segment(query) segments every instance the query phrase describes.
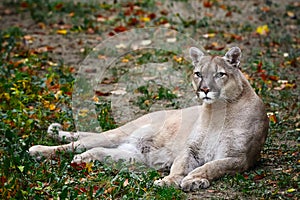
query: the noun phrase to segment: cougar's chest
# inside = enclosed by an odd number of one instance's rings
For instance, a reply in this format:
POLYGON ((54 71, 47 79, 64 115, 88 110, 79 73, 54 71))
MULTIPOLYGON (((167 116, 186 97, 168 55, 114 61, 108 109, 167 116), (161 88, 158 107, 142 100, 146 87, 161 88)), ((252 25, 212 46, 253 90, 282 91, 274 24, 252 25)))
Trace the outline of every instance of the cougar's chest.
POLYGON ((226 130, 228 123, 227 115, 229 113, 225 104, 218 105, 214 105, 209 105, 204 109, 195 126, 189 139, 191 146, 198 154, 199 159, 201 160, 200 163, 205 163, 213 160, 222 158, 225 156, 226 148, 226 142, 223 140, 226 135, 226 130))

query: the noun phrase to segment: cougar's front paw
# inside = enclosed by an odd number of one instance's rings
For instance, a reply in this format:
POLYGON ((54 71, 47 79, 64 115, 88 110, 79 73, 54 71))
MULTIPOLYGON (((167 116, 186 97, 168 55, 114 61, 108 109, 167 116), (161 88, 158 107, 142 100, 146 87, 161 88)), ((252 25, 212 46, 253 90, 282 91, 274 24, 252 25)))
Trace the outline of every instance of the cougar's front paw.
POLYGON ((180 182, 182 178, 179 177, 167 176, 162 179, 156 180, 154 183, 155 185, 163 187, 161 186, 173 186, 179 188, 180 182))
POLYGON ((91 155, 85 153, 81 153, 83 154, 75 155, 72 161, 72 163, 80 164, 83 163, 89 163, 93 161, 92 157, 91 156, 91 155))
POLYGON ((40 145, 36 145, 29 148, 29 154, 32 156, 40 157, 41 156, 49 156, 54 153, 53 149, 51 149, 51 147, 40 145))
POLYGON ((48 128, 47 133, 52 136, 55 136, 55 131, 59 131, 62 130, 62 125, 58 123, 52 123, 48 128))
POLYGON ((200 188, 204 189, 209 187, 210 185, 209 181, 207 179, 201 178, 191 178, 187 176, 182 181, 180 186, 182 190, 186 192, 195 191, 199 190, 200 188))

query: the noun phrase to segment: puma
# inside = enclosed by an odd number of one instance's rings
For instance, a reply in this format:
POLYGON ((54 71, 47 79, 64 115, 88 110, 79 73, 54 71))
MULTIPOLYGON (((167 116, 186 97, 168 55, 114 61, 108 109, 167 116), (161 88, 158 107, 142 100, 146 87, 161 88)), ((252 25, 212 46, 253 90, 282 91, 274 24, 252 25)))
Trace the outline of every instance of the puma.
MULTIPOLYGON (((118 128, 101 133, 80 132, 72 133, 59 130, 58 137, 74 142, 58 146, 47 146, 37 145, 28 149, 31 155, 49 156, 57 151, 73 151, 74 148, 86 151, 74 157, 73 162, 77 163, 84 162, 90 162, 94 160, 104 161, 106 157, 110 157, 114 160, 122 159, 128 161, 135 160, 157 169, 170 168, 169 175, 160 180, 155 180, 155 184, 160 186, 167 185, 174 185, 185 191, 192 191, 209 187, 211 181, 226 174, 232 174, 244 171, 253 166, 259 157, 267 135, 268 127, 268 120, 263 102, 256 94, 240 70, 241 50, 237 47, 231 48, 223 57, 217 56, 207 56, 197 48, 191 47, 189 51, 194 68, 193 73, 193 86, 197 96, 204 104, 180 110, 159 111, 145 115, 118 128)), ((51 124, 48 130, 49 135, 54 133, 53 128, 61 129, 59 124, 51 124)))

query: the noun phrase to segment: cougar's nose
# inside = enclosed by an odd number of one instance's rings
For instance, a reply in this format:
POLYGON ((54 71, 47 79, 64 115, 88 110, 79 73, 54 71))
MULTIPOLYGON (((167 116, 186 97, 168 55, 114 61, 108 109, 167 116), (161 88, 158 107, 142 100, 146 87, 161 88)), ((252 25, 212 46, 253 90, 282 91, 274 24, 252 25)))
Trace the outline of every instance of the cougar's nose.
POLYGON ((207 96, 208 91, 209 93, 209 88, 207 87, 201 87, 200 90, 201 91, 205 93, 207 96))

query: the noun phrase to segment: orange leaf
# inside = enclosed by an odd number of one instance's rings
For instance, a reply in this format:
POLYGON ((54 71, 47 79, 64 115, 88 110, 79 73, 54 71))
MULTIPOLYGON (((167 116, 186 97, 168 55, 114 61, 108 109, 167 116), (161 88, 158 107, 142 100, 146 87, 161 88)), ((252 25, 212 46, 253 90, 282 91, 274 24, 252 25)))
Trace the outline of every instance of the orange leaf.
POLYGON ((270 113, 267 113, 269 120, 274 123, 277 123, 277 119, 275 114, 272 112, 268 112, 270 113))
POLYGON ((203 0, 203 6, 207 8, 208 8, 212 7, 213 3, 213 2, 209 0, 205 0, 204 2, 203 0))
POLYGON ((55 104, 51 104, 50 103, 49 108, 51 111, 55 110, 56 107, 55 104))

